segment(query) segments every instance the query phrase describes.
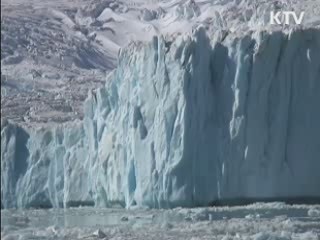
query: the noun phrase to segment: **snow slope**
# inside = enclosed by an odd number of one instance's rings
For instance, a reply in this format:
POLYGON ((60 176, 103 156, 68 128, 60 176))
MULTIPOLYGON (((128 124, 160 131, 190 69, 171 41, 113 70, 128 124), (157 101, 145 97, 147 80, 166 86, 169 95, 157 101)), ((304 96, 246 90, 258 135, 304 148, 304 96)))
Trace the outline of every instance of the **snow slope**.
POLYGON ((218 31, 209 37, 205 28, 199 27, 191 33, 166 39, 162 36, 154 37, 149 43, 133 42, 119 52, 118 68, 108 75, 105 86, 90 92, 84 106, 84 121, 40 128, 23 128, 12 123, 2 122, 1 130, 1 202, 4 207, 61 206, 91 205, 106 206, 117 204, 128 207, 134 206, 165 207, 207 205, 217 201, 252 198, 257 199, 319 198, 320 167, 319 136, 320 111, 318 107, 320 86, 320 31, 316 28, 284 31, 253 31, 240 35, 218 31))

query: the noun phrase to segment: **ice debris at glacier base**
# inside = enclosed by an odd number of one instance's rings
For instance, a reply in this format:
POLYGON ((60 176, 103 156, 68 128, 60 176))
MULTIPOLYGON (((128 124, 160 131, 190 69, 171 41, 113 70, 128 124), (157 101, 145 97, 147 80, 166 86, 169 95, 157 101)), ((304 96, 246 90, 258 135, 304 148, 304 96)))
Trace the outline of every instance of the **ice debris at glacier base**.
POLYGON ((132 206, 167 207, 208 205, 218 200, 254 198, 275 198, 320 197, 320 127, 320 93, 320 31, 316 29, 295 30, 287 34, 280 32, 256 32, 239 38, 225 32, 218 32, 213 36, 208 37, 203 29, 199 28, 190 36, 184 35, 172 40, 165 40, 161 37, 154 37, 149 44, 133 43, 120 52, 118 67, 107 79, 105 87, 90 93, 85 103, 85 117, 83 121, 57 126, 47 129, 25 129, 10 123, 3 123, 1 129, 1 202, 4 207, 65 206, 85 205, 106 206, 117 204, 128 207, 132 206))
POLYGON ((183 239, 237 240, 318 240, 320 232, 320 222, 318 217, 308 217, 308 211, 319 209, 320 205, 292 205, 268 203, 268 204, 259 203, 253 205, 233 207, 178 208, 168 210, 139 208, 140 209, 103 208, 97 209, 89 207, 62 209, 9 209, 1 210, 1 239, 76 239, 80 240, 97 239, 115 239, 124 240, 142 239, 146 240, 163 239, 172 239, 179 240, 183 239), (244 217, 253 215, 252 219, 244 217))

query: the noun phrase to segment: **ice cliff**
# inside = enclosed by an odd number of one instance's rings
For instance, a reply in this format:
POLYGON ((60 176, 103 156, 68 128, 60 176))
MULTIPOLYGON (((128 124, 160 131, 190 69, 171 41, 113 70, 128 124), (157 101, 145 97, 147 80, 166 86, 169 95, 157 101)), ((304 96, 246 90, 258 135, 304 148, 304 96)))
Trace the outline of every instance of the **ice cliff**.
POLYGON ((1 127, 1 203, 5 207, 71 206, 85 204, 100 206, 122 205, 128 207, 132 206, 167 207, 208 205, 218 200, 256 198, 273 198, 320 197, 320 106, 320 29, 295 30, 288 32, 254 32, 240 36, 220 31, 209 37, 203 28, 198 28, 191 36, 183 35, 170 40, 155 36, 149 44, 133 43, 119 53, 118 67, 107 79, 105 87, 91 92, 84 105, 85 117, 83 121, 48 128, 34 129, 25 129, 12 123, 4 122, 1 127))

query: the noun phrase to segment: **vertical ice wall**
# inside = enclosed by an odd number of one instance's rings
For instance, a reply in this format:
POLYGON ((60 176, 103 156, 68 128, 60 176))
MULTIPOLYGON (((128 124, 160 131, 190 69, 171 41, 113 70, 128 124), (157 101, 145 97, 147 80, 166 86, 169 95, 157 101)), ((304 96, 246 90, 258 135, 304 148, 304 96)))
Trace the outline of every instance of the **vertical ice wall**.
POLYGON ((96 129, 92 145, 97 146, 96 150, 100 168, 98 186, 98 204, 107 204, 118 201, 125 202, 127 206, 134 204, 156 207, 169 207, 177 205, 191 206, 196 203, 205 203, 217 197, 216 175, 219 167, 215 161, 216 143, 214 119, 214 100, 210 68, 210 43, 204 31, 199 31, 194 38, 188 37, 171 43, 155 37, 152 42, 146 46, 140 45, 130 47, 121 53, 119 66, 111 78, 107 80, 106 88, 98 90, 96 96, 92 97, 86 104, 89 114, 84 122, 91 122, 92 129, 96 129), (93 107, 94 113, 90 114, 93 107))
POLYGON ((98 90, 95 113, 90 116, 98 137, 94 138, 101 167, 99 184, 98 203, 125 202, 127 206, 133 204, 163 207, 205 205, 218 199, 255 198, 320 197, 320 146, 319 135, 320 109, 318 105, 320 101, 320 34, 318 30, 299 30, 286 34, 279 32, 268 33, 262 32, 239 38, 228 35, 224 41, 211 41, 201 28, 190 37, 181 37, 172 42, 157 38, 147 46, 132 46, 121 53, 119 67, 107 81, 106 88, 98 90))
POLYGON ((2 122, 1 127, 1 202, 4 208, 21 207, 56 207, 69 206, 81 204, 94 204, 91 194, 91 184, 87 142, 82 124, 83 123, 75 122, 71 125, 54 126, 50 128, 30 129, 25 129, 12 123, 2 122))
POLYGON ((320 33, 319 29, 296 30, 289 33, 277 32, 255 32, 242 36, 218 32, 213 36, 208 36, 201 27, 190 36, 180 36, 173 40, 165 40, 161 37, 155 37, 149 44, 133 43, 120 53, 118 67, 107 79, 105 87, 92 92, 85 103, 85 119, 79 124, 62 126, 47 130, 24 130, 9 123, 1 129, 1 201, 5 207, 19 206, 24 207, 42 204, 56 206, 63 205, 94 204, 98 206, 108 206, 118 204, 129 207, 136 204, 154 207, 165 207, 207 205, 217 200, 255 198, 275 198, 320 197, 320 107, 320 33))

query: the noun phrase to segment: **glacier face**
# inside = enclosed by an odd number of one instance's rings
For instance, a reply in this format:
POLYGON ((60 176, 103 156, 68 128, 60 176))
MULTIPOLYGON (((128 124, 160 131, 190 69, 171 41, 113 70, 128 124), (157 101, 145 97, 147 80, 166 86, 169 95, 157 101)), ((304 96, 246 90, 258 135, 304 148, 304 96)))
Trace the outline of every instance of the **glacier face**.
POLYGON ((108 206, 118 204, 128 207, 133 206, 166 207, 207 205, 217 200, 255 198, 320 197, 320 107, 320 31, 316 29, 295 30, 287 34, 280 32, 256 32, 239 37, 223 32, 218 32, 213 36, 208 37, 204 29, 199 27, 191 36, 183 35, 171 40, 156 36, 149 44, 133 43, 120 52, 118 67, 107 79, 105 87, 90 93, 84 105, 85 117, 83 121, 40 130, 25 129, 10 123, 2 124, 1 137, 1 202, 4 207, 57 206, 70 206, 80 204, 94 204, 98 206, 108 206))
POLYGON ((88 144, 86 140, 83 124, 79 122, 72 123, 72 127, 68 125, 57 126, 50 129, 41 128, 34 130, 33 129, 27 130, 21 127, 11 123, 3 122, 1 134, 1 203, 5 208, 20 207, 52 207, 69 206, 80 202, 88 204, 93 202, 92 198, 90 181, 89 176, 90 172, 86 166, 87 158, 88 144))

